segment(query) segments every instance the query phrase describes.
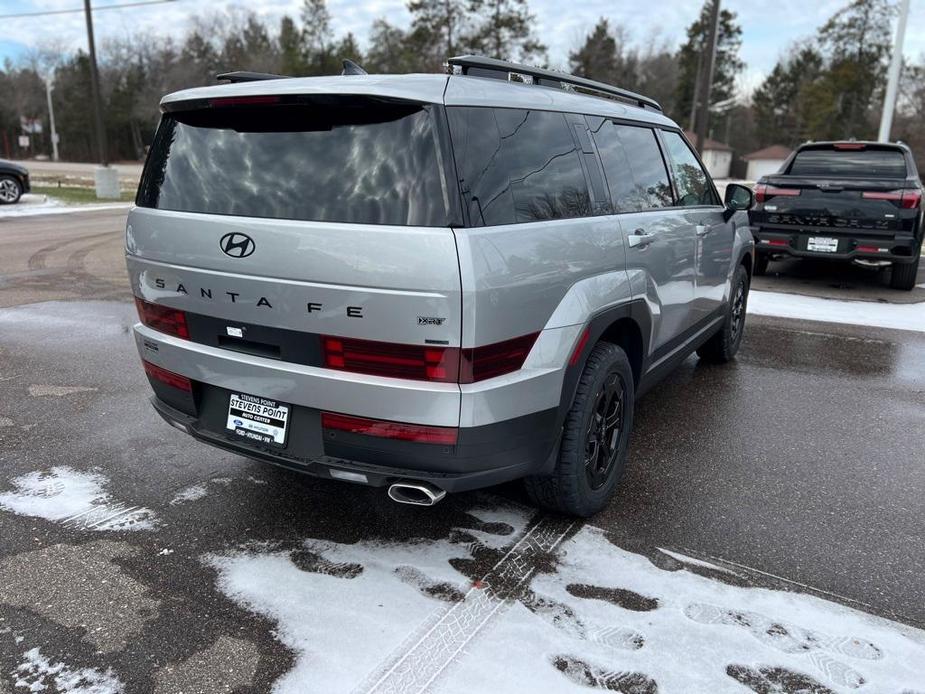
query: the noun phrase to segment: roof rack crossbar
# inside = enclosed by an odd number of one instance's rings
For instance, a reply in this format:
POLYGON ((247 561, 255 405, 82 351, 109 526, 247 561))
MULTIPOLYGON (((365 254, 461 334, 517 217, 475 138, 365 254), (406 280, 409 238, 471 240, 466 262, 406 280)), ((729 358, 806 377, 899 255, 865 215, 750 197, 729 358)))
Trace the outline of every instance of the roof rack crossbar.
POLYGON ((567 74, 496 59, 472 55, 464 55, 450 58, 447 65, 459 67, 464 75, 491 77, 499 77, 503 74, 507 78, 512 74, 531 76, 535 85, 565 89, 569 87, 590 91, 602 96, 613 97, 633 103, 643 108, 647 107, 661 112, 662 108, 657 101, 629 90, 623 89, 601 82, 567 74))
POLYGON ((238 83, 259 81, 281 79, 285 79, 289 76, 275 74, 244 71, 234 71, 230 72, 222 73, 216 75, 216 79, 220 81, 226 81, 230 83, 238 83))

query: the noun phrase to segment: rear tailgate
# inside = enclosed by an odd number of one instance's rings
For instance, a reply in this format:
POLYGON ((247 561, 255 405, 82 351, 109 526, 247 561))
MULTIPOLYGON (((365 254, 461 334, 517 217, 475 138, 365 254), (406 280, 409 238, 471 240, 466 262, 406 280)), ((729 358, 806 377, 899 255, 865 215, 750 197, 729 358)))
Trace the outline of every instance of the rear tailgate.
POLYGON ((756 187, 757 206, 751 216, 752 223, 766 230, 850 233, 858 232, 868 236, 884 236, 907 235, 913 233, 920 212, 921 192, 919 184, 912 174, 904 151, 896 146, 868 143, 842 142, 808 145, 799 150, 784 173, 770 176, 761 180, 756 187))
POLYGON ((461 333, 460 276, 445 175, 436 106, 404 100, 345 95, 297 96, 287 97, 244 97, 171 104, 160 126, 127 229, 127 264, 136 297, 189 312, 200 327, 199 342, 318 366, 317 340, 303 338, 326 335, 414 345, 435 344, 459 347, 461 333), (258 340, 239 339, 224 331, 242 325, 258 340))
POLYGON ((839 231, 848 233, 861 230, 866 234, 890 236, 900 233, 912 234, 919 214, 920 197, 917 187, 904 181, 848 178, 815 178, 778 175, 766 178, 755 190, 759 203, 750 215, 751 223, 769 230, 778 229, 785 231, 839 231))

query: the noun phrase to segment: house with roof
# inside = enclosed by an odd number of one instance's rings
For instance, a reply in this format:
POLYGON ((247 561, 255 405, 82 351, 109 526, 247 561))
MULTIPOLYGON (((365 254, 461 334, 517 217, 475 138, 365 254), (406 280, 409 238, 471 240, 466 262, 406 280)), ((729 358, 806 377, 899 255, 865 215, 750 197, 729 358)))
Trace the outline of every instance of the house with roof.
POLYGON ((742 157, 747 163, 747 171, 746 178, 750 181, 755 181, 763 176, 775 173, 780 169, 782 165, 792 153, 791 149, 782 145, 772 145, 770 146, 753 152, 742 157))
MULTIPOLYGON (((701 158, 712 178, 717 179, 724 179, 729 178, 733 155, 733 148, 727 144, 707 137, 704 148, 697 147, 701 154, 701 158)), ((684 131, 690 142, 696 146, 696 134, 690 131, 684 131)))

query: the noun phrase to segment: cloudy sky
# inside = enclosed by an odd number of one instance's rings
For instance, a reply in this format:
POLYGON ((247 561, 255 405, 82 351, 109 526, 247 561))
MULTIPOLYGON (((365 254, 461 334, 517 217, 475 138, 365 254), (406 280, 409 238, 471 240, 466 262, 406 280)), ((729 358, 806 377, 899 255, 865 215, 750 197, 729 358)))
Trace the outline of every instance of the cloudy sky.
MULTIPOLYGON (((552 65, 565 66, 568 52, 579 43, 601 15, 627 28, 632 39, 640 45, 655 39, 676 46, 682 40, 685 28, 696 15, 703 0, 670 0, 664 3, 653 3, 646 0, 586 0, 578 5, 567 5, 560 0, 531 0, 530 5, 536 16, 538 34, 548 47, 552 65)), ((809 35, 847 0, 723 0, 723 6, 736 12, 743 29, 742 57, 748 65, 741 86, 746 90, 757 85, 791 43, 809 35)), ((100 11, 95 19, 98 45, 109 37, 124 36, 138 30, 163 34, 183 35, 189 16, 234 7, 251 9, 274 23, 285 13, 297 14, 301 0, 175 0, 168 4, 100 11)), ((18 59, 32 47, 52 43, 76 49, 86 44, 83 14, 76 13, 50 16, 0 20, 0 63, 6 58, 18 59)), ((409 19, 404 0, 328 0, 336 31, 341 34, 351 30, 363 43, 374 18, 383 17, 396 24, 407 25, 409 19)), ((925 55, 925 0, 912 0, 905 51, 912 59, 925 55)), ((0 15, 36 11, 80 8, 82 0, 0 0, 0 15)), ((127 2, 132 0, 94 0, 95 7, 127 2)))

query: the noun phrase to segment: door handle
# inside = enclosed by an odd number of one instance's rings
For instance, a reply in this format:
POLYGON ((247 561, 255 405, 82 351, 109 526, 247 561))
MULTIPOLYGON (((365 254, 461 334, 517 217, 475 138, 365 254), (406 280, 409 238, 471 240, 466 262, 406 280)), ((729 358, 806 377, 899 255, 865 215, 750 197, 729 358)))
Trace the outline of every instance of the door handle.
POLYGON ((655 241, 656 235, 645 231, 646 230, 640 228, 635 230, 633 234, 627 236, 628 244, 631 248, 643 248, 655 241))
POLYGON ((712 226, 706 225, 696 225, 696 236, 702 237, 708 235, 712 230, 712 226))

